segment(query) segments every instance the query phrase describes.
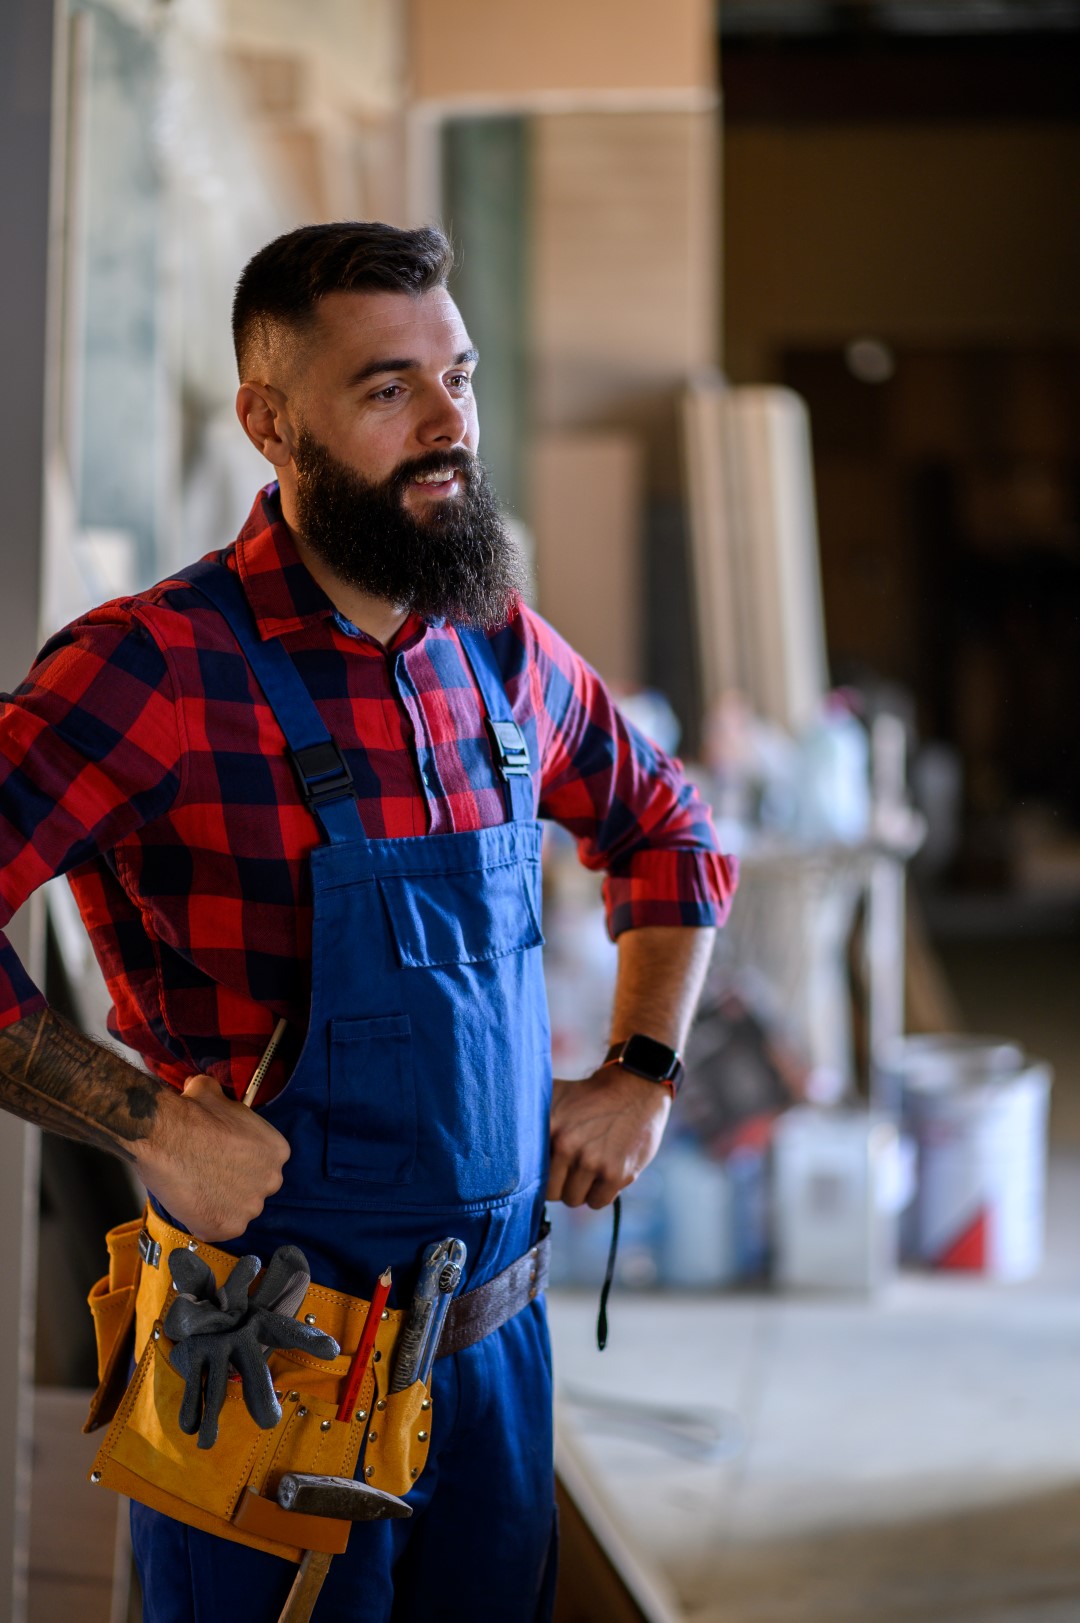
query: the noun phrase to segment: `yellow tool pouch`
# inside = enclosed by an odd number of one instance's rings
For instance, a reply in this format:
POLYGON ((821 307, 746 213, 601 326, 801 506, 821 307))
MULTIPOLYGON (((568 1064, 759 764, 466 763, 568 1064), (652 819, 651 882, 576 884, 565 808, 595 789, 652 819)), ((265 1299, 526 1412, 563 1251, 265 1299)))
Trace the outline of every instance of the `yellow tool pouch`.
MULTIPOLYGON (((363 1480, 398 1496, 408 1492, 427 1463, 432 1403, 428 1386, 419 1382, 397 1394, 388 1393, 393 1351, 404 1312, 385 1312, 351 1423, 335 1418, 341 1391, 368 1312, 368 1302, 312 1284, 297 1314, 337 1340, 343 1351, 335 1361, 324 1361, 299 1353, 273 1351, 268 1364, 283 1414, 274 1429, 262 1430, 248 1413, 238 1380, 230 1382, 214 1447, 203 1450, 177 1424, 185 1380, 168 1362, 172 1344, 161 1329, 173 1289, 166 1259, 173 1248, 197 1244, 148 1209, 143 1219, 109 1232, 110 1273, 89 1294, 99 1338, 99 1384, 85 1430, 113 1421, 91 1469, 91 1479, 194 1527, 298 1562, 306 1548, 337 1554, 345 1549, 351 1523, 282 1510, 274 1501, 279 1480, 287 1471, 352 1477, 363 1449, 363 1480), (126 1374, 131 1321, 139 1360, 114 1415, 108 1410, 119 1363, 126 1374)), ((221 1285, 236 1261, 236 1256, 199 1241, 196 1248, 221 1285)))
POLYGON ((121 1399, 126 1383, 135 1320, 136 1296, 142 1261, 138 1240, 144 1223, 137 1218, 111 1230, 106 1237, 110 1271, 93 1286, 88 1299, 94 1326, 97 1350, 98 1384, 83 1431, 89 1433, 111 1419, 121 1399))

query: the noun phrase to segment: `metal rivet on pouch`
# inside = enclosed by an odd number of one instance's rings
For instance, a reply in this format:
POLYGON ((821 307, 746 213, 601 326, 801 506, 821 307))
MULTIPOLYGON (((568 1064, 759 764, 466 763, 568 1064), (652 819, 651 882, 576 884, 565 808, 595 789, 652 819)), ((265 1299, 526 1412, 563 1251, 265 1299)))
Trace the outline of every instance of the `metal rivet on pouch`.
POLYGON ((90 1474, 90 1481, 95 1484, 100 1483, 102 1478, 102 1472, 95 1470, 90 1474))
POLYGON ((329 1420, 325 1420, 321 1422, 320 1430, 323 1432, 328 1432, 331 1428, 332 1422, 329 1420))
POLYGON ((419 1474, 418 1468, 411 1468, 410 1474, 411 1478, 416 1479, 419 1474))
POLYGON ((365 1476, 370 1477, 374 1475, 375 1469, 374 1465, 368 1465, 365 1469, 365 1476))
POLYGON ((160 1339, 161 1334, 161 1330, 159 1328, 155 1327, 152 1332, 152 1340, 156 1341, 160 1339))
POLYGON ((282 1392, 275 1390, 274 1393, 274 1397, 277 1402, 280 1403, 282 1398, 282 1392))
POLYGON ((425 1411, 430 1410, 431 1406, 431 1399, 424 1399, 421 1404, 421 1409, 425 1411))
POLYGON ((376 1404, 377 1410, 381 1411, 385 1410, 386 1406, 386 1400, 379 1399, 376 1404))
POLYGON ((316 1314, 310 1313, 305 1315, 304 1322, 308 1326, 316 1324, 316 1314))
POLYGON ((420 1430, 417 1435, 419 1441, 424 1442, 428 1440, 428 1432, 425 1430, 420 1430))
POLYGON ((298 1401, 299 1397, 299 1392, 295 1390, 289 1392, 289 1401, 298 1401))
POLYGON ((376 1350, 373 1354, 373 1358, 372 1361, 376 1363, 381 1361, 382 1355, 380 1351, 376 1350))
POLYGON ((367 1411, 362 1409, 357 1411, 356 1418, 362 1422, 367 1419, 367 1411))
POLYGON ((302 1418, 307 1416, 308 1410, 305 1406, 300 1406, 297 1411, 298 1416, 302 1418))
POLYGON ((389 1310, 383 1310, 381 1314, 381 1321, 389 1321, 389 1310))
POLYGON ((376 1442, 378 1437, 377 1431, 373 1430, 368 1433, 368 1441, 372 1443, 376 1442))
POLYGON ((198 1243, 194 1240, 189 1240, 187 1244, 187 1250, 194 1252, 198 1250, 198 1243))

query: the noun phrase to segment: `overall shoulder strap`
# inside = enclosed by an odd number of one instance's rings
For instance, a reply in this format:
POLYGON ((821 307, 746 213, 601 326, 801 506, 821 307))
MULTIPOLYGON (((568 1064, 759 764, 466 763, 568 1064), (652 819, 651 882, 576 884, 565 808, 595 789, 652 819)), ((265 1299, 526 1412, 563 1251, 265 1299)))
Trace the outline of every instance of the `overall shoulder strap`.
POLYGON ((477 628, 454 627, 458 636, 484 702, 495 768, 504 780, 510 821, 534 820, 536 816, 536 799, 528 744, 513 715, 495 655, 488 637, 477 628))
POLYGON ((288 754, 307 805, 320 824, 327 842, 338 845, 364 837, 351 772, 322 720, 291 657, 277 640, 264 641, 258 636, 252 613, 238 577, 225 564, 205 559, 178 572, 176 578, 183 579, 205 596, 227 621, 286 739, 288 754))

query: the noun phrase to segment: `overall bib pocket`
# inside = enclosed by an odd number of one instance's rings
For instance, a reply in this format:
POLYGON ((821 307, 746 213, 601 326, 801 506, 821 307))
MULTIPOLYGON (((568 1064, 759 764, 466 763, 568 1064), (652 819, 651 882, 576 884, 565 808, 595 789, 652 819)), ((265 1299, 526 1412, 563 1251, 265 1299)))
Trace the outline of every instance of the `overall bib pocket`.
POLYGON ((424 873, 421 884, 410 874, 379 875, 378 883, 399 964, 404 968, 424 968, 481 963, 544 945, 533 897, 539 886, 539 863, 512 861, 488 867, 454 872, 424 873))
POLYGON ((416 1158, 418 1125, 410 1021, 407 1015, 389 1015, 371 1018, 331 1019, 329 1033, 329 1102, 326 1143, 326 1175, 332 1179, 363 1179, 380 1183, 407 1184, 412 1181, 416 1158))

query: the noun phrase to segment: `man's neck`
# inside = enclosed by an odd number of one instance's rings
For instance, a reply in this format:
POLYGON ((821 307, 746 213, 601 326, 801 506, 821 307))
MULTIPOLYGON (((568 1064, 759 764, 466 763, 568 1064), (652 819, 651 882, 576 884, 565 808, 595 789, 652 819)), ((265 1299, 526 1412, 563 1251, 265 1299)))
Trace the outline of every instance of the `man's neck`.
POLYGON ((339 612, 361 630, 387 648, 409 615, 408 611, 385 600, 363 592, 340 579, 290 525, 290 533, 300 559, 339 612))

